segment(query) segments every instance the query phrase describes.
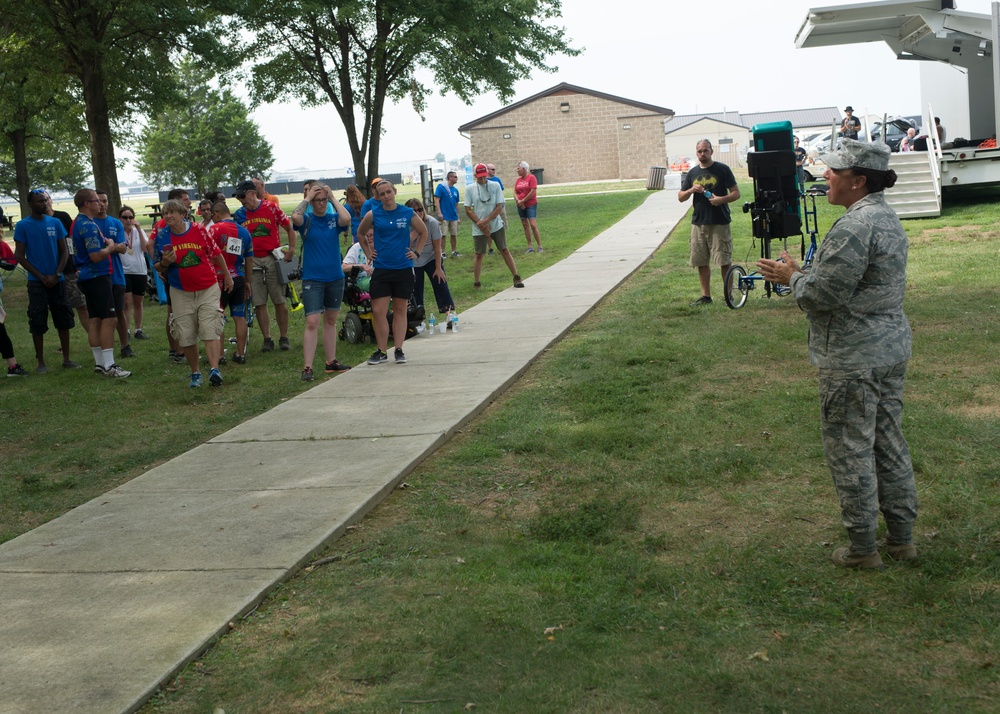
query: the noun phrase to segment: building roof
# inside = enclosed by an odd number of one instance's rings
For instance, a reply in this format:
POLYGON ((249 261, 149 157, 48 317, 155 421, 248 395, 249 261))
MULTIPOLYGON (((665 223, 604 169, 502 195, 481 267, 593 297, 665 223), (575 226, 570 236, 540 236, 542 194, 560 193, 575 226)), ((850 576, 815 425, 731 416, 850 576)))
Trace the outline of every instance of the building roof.
POLYGON ((566 83, 561 83, 548 89, 502 108, 496 111, 462 125, 457 129, 461 132, 466 132, 475 128, 479 125, 544 97, 565 93, 587 94, 595 97, 641 109, 649 113, 673 116, 675 112, 670 109, 640 102, 621 97, 566 83))
POLYGON ((822 107, 820 108, 748 113, 744 114, 734 111, 685 115, 676 115, 665 123, 665 133, 669 134, 704 119, 710 119, 750 130, 756 124, 780 121, 791 121, 793 128, 800 127, 823 126, 841 120, 841 112, 835 107, 822 107))

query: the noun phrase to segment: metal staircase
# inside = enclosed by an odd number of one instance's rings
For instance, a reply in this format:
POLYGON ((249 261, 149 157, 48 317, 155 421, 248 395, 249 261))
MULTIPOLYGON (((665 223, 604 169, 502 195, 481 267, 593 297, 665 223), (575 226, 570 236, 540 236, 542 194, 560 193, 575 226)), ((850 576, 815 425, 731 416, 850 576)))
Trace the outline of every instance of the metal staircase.
POLYGON ((941 212, 941 194, 936 171, 931 162, 936 161, 935 152, 911 152, 893 153, 890 158, 889 167, 897 173, 898 178, 894 188, 885 190, 885 198, 900 218, 939 217, 941 212))

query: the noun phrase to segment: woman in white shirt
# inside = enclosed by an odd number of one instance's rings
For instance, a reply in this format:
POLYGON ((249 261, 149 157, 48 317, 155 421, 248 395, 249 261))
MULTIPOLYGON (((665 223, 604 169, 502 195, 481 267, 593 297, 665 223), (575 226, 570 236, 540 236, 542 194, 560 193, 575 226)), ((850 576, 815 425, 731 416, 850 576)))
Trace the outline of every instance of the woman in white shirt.
POLYGON ((125 204, 119 211, 119 217, 124 227, 124 235, 127 248, 125 254, 120 255, 126 282, 126 324, 130 330, 130 315, 134 317, 134 337, 139 340, 148 339, 142 330, 143 318, 143 304, 147 290, 148 270, 146 261, 147 237, 143 230, 136 220, 135 210, 125 204))

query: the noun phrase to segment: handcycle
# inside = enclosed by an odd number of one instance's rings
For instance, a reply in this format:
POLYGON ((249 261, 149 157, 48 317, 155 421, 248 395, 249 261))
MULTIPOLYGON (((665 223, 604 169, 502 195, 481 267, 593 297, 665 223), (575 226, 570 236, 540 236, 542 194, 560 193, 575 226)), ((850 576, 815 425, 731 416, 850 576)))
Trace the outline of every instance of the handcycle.
MULTIPOLYGON (((739 309, 745 305, 751 292, 757 288, 758 283, 763 283, 764 295, 769 298, 772 293, 780 297, 788 295, 791 291, 789 286, 776 284, 766 280, 756 269, 749 271, 742 265, 734 264, 727 273, 724 285, 724 300, 731 309, 739 309)), ((812 263, 817 249, 818 224, 817 219, 816 196, 823 194, 818 190, 811 188, 802 196, 802 211, 805 221, 805 229, 811 239, 807 250, 803 233, 799 233, 801 264, 802 270, 808 270, 812 263)), ((788 249, 788 236, 770 237, 766 229, 759 231, 755 221, 754 240, 749 249, 745 261, 749 264, 751 251, 755 248, 757 237, 761 238, 761 258, 770 259, 772 255, 771 248, 771 241, 780 238, 783 242, 784 251, 788 249)), ((785 210, 785 205, 779 201, 764 209, 755 209, 750 203, 744 206, 744 212, 758 210, 761 214, 768 210, 772 215, 785 210)), ((766 220, 766 215, 761 221, 766 220)))

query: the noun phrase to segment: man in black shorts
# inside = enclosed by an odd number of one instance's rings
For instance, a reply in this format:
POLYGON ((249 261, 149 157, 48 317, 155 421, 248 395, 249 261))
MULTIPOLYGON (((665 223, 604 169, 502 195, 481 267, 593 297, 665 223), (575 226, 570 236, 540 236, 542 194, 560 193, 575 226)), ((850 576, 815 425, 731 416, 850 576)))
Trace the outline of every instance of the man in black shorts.
POLYGON ((44 335, 48 330, 48 317, 50 312, 60 340, 64 367, 75 368, 80 366, 69 359, 70 339, 69 332, 74 326, 72 311, 67 302, 62 271, 68 258, 65 240, 65 229, 58 220, 47 215, 47 203, 45 190, 37 189, 29 193, 28 199, 31 215, 17 223, 14 234, 16 259, 29 273, 27 286, 29 327, 35 347, 37 363, 36 372, 42 374, 48 371, 44 356, 44 335))
POLYGON ((85 297, 89 315, 88 336, 95 362, 95 372, 111 378, 122 378, 130 376, 131 372, 121 369, 113 360, 114 334, 117 322, 111 278, 112 274, 111 253, 118 250, 123 253, 126 247, 124 243, 118 244, 104 236, 94 219, 101 212, 101 201, 93 189, 80 189, 73 199, 80 212, 73 224, 73 239, 79 286, 85 297))

